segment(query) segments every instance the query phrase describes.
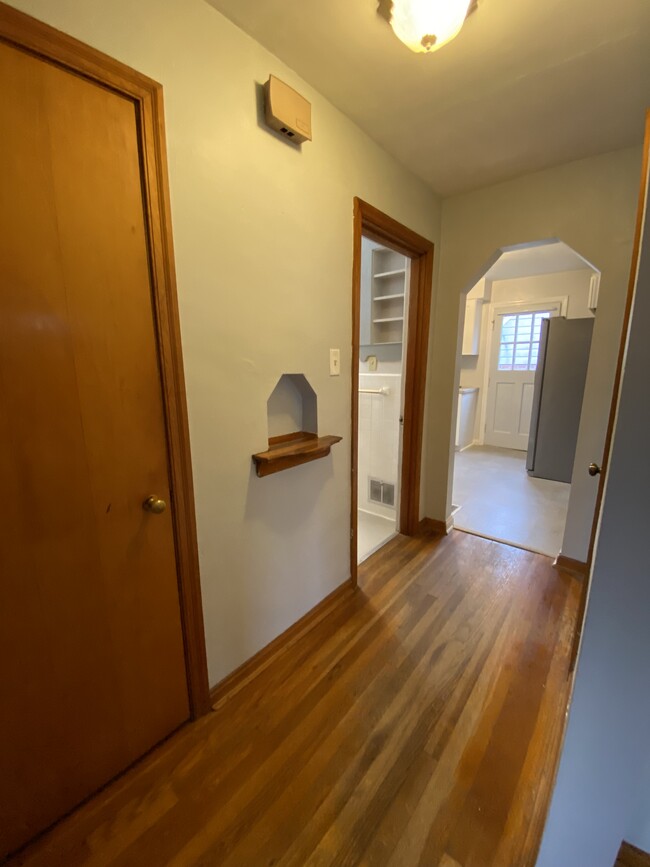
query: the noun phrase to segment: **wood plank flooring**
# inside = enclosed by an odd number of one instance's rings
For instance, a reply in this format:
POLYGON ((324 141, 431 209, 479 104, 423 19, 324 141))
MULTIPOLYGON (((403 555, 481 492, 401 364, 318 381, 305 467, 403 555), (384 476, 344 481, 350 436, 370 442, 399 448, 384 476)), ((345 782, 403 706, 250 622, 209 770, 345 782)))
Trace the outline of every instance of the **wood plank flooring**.
POLYGON ((532 867, 552 783, 567 701, 567 665, 580 587, 574 578, 556 571, 548 558, 455 531, 448 537, 395 538, 360 567, 360 591, 342 596, 330 614, 287 650, 280 650, 255 679, 220 700, 213 713, 177 733, 142 762, 18 856, 11 863, 32 867, 126 865, 272 867, 532 867))

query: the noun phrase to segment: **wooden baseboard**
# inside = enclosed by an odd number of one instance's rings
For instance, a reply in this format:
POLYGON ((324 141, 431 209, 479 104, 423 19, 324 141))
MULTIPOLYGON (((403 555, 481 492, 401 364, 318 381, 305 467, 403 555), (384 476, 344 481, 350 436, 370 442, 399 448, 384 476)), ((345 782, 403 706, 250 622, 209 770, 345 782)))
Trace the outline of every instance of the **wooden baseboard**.
POLYGON ((430 534, 448 535, 449 529, 447 523, 436 519, 425 517, 419 523, 419 535, 430 534))
POLYGON ((320 622, 346 597, 353 594, 357 589, 350 577, 348 579, 276 638, 209 690, 212 707, 221 704, 257 677, 280 655, 286 652, 309 631, 320 622))
POLYGON ((588 572, 588 567, 587 563, 571 558, 559 554, 554 564, 557 569, 568 572, 578 577, 582 578, 586 576, 588 572))
POLYGON ((619 851, 615 867, 650 867, 650 855, 642 850, 624 841, 619 851))

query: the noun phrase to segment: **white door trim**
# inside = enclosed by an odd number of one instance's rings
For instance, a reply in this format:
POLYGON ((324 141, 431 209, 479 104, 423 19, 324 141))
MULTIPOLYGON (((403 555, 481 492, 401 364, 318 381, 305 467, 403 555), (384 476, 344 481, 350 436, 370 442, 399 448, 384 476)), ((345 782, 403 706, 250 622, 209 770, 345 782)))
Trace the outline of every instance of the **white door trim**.
POLYGON ((564 295, 527 301, 499 302, 490 303, 488 307, 487 336, 485 350, 485 359, 480 396, 480 412, 478 445, 484 445, 487 419, 488 397, 488 389, 493 343, 494 326, 497 314, 511 312, 523 312, 528 310, 545 309, 549 306, 560 304, 559 316, 567 316, 569 296, 564 295))

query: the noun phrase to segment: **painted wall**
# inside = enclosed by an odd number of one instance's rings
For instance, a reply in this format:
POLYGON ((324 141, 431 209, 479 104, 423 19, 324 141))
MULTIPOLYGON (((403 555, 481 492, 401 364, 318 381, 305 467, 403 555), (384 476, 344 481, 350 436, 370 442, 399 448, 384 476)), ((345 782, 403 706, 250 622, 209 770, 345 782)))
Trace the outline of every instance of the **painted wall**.
POLYGON ((371 340, 371 292, 372 270, 372 250, 379 248, 380 245, 362 236, 361 245, 360 302, 360 347, 370 346, 371 340))
POLYGON ((14 0, 13 5, 88 43, 161 82, 164 86, 172 211, 197 510, 199 546, 210 677, 212 685, 279 634, 349 576, 351 315, 352 233, 353 198, 356 194, 437 243, 440 206, 433 194, 288 68, 202 0, 56 0, 14 0), (267 400, 282 373, 304 373, 318 394, 319 431, 345 437, 328 458, 260 480, 253 474, 251 454, 267 447, 267 400), (263 127, 259 88, 272 72, 312 101, 314 141, 300 149, 263 127), (329 377, 329 347, 341 348, 341 377, 329 377))
POLYGON ((479 387, 479 410, 476 414, 476 420, 473 438, 477 441, 482 441, 482 431, 481 410, 485 412, 487 350, 488 336, 492 317, 491 304, 517 303, 523 301, 537 302, 542 299, 567 296, 568 300, 566 318, 592 318, 593 316, 587 305, 588 300, 590 279, 593 272, 589 270, 576 270, 522 278, 492 281, 488 290, 491 300, 483 304, 481 318, 481 329, 478 356, 461 356, 460 365, 460 387, 479 387))
POLYGON ((426 483, 426 515, 443 520, 450 512, 454 425, 460 370, 458 348, 462 325, 460 295, 472 288, 501 247, 558 237, 602 272, 599 309, 594 332, 592 355, 587 380, 563 554, 583 561, 586 556, 598 482, 584 471, 589 462, 602 457, 630 260, 639 179, 641 147, 590 158, 521 177, 502 184, 446 199, 443 203, 443 217, 439 287, 430 357, 426 483))
POLYGON ((614 441, 608 477, 579 662, 561 762, 537 867, 611 867, 622 838, 649 850, 650 784, 650 691, 647 684, 650 667, 650 575, 647 542, 649 519, 650 462, 646 453, 650 435, 650 404, 646 398, 650 353, 650 221, 646 220, 637 289, 614 441))
POLYGON ((543 298, 568 296, 566 318, 592 318, 593 314, 588 307, 589 285, 593 270, 585 269, 514 279, 492 281, 492 303, 498 304, 521 301, 536 301, 543 298))

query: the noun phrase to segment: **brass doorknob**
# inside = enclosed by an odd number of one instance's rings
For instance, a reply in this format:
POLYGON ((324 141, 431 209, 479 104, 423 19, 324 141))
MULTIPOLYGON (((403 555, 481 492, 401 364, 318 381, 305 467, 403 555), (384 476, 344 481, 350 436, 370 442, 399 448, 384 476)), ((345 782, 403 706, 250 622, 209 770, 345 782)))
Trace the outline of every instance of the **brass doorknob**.
POLYGON ((593 462, 588 466, 588 471, 591 476, 596 476, 600 474, 601 472, 601 467, 597 464, 593 462))
POLYGON ((164 512, 167 506, 166 502, 155 495, 150 495, 143 503, 143 509, 154 514, 160 514, 164 512))

